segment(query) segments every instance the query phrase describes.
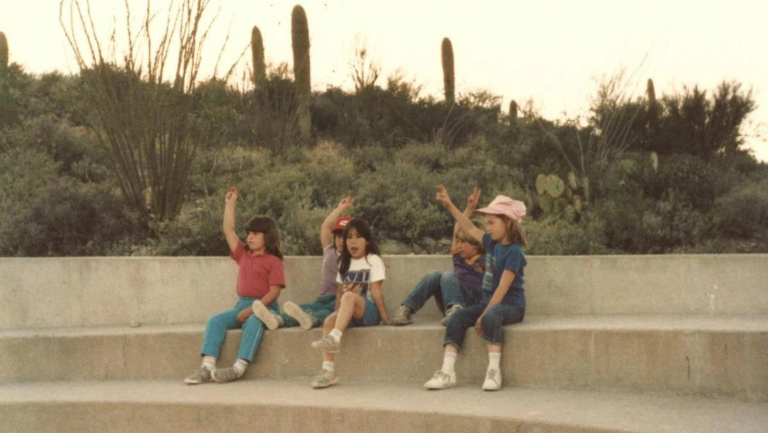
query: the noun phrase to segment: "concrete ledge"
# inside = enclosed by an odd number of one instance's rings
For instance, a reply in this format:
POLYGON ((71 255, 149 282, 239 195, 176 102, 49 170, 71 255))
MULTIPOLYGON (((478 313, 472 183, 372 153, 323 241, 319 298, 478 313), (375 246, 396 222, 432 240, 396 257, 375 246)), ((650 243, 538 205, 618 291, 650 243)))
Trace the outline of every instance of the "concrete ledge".
POLYGON ((46 433, 74 432, 83 433, 123 432, 164 433, 172 432, 253 431, 280 433, 344 431, 374 433, 408 432, 489 433, 514 432, 533 433, 657 433, 661 432, 718 433, 763 433, 768 422, 768 405, 764 403, 746 403, 685 397, 645 396, 618 393, 535 390, 507 387, 495 393, 483 393, 476 385, 436 392, 428 392, 409 384, 360 383, 343 381, 335 387, 318 391, 310 389, 306 383, 283 381, 261 381, 189 387, 173 382, 31 384, 0 387, 0 431, 46 433))
MULTIPOLYGON (((127 325, 133 320, 146 324, 172 324, 202 322, 215 313, 231 308, 235 301, 236 265, 228 258, 149 258, 0 258, 0 329, 14 329, 127 325)), ((531 256, 526 271, 526 289, 530 315, 606 314, 768 314, 768 254, 753 255, 702 255, 553 257, 531 256)), ((433 270, 451 271, 449 256, 384 256, 388 276, 384 287, 387 306, 393 311, 424 274, 433 270)), ((286 262, 288 289, 281 294, 280 301, 306 302, 315 299, 321 259, 317 257, 287 257, 286 262)), ((440 314, 432 303, 419 313, 427 319, 436 319, 440 314)))
MULTIPOLYGON (((667 393, 737 398, 743 400, 768 401, 768 316, 579 316, 561 317, 531 316, 522 324, 507 327, 502 364, 503 377, 507 384, 525 387, 667 393)), ((101 328, 29 331, 7 331, 0 334, 0 382, 54 381, 157 380, 181 380, 199 366, 199 352, 204 324, 135 328, 101 328)), ((379 326, 351 330, 345 334, 342 350, 337 359, 337 370, 344 380, 407 381, 419 387, 441 365, 444 328, 433 322, 400 328, 379 326)), ((252 380, 305 378, 307 384, 319 370, 321 354, 308 346, 322 335, 319 329, 308 331, 293 328, 268 332, 246 379, 252 380)), ((466 344, 456 364, 460 384, 481 383, 487 363, 485 343, 469 330, 466 344)), ((234 360, 241 335, 240 331, 229 331, 219 365, 230 365, 234 360)))

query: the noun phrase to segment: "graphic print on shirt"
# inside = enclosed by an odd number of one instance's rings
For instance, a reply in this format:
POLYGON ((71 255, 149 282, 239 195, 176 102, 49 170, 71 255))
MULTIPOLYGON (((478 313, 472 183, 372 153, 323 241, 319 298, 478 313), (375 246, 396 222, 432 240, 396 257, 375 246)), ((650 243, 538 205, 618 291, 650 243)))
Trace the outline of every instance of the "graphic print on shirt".
POLYGON ((485 274, 484 274, 482 287, 483 291, 491 292, 496 288, 492 287, 493 281, 493 272, 495 265, 495 257, 489 250, 486 254, 485 269, 485 274))
POLYGON ((480 273, 484 273, 485 271, 485 264, 483 259, 478 259, 472 266, 475 272, 480 273))
POLYGON ((343 293, 351 291, 360 295, 361 296, 366 297, 368 293, 370 285, 369 283, 370 279, 370 269, 365 270, 349 271, 343 274, 342 278, 343 289, 343 293))

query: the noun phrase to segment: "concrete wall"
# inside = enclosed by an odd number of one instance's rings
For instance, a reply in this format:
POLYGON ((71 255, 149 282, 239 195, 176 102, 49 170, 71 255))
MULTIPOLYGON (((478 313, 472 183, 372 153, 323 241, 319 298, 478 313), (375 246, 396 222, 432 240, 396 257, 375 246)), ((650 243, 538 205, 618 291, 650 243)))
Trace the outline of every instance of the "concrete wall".
MULTIPOLYGON (((168 324, 202 322, 214 313, 231 307, 235 301, 236 265, 230 259, 217 257, 164 258, 0 258, 0 329, 128 325, 133 320, 146 324, 168 324)), ((768 255, 666 255, 662 256, 597 256, 529 257, 526 275, 528 314, 543 315, 586 314, 767 314, 768 308, 768 255)), ((384 288, 388 309, 392 312, 423 275, 432 270, 451 271, 451 262, 448 256, 385 256, 387 279, 384 288)), ((321 261, 320 257, 288 257, 285 262, 288 288, 281 294, 280 301, 309 301, 315 298, 321 261)), ((439 311, 431 303, 418 314, 420 319, 430 320, 438 317, 439 311)))

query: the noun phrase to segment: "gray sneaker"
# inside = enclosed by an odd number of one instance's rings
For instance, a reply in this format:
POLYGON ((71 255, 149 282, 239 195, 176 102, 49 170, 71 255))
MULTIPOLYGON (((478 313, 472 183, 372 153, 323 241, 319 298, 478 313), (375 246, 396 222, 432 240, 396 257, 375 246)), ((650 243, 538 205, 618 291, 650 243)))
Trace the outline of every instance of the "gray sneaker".
POLYGON ((335 372, 326 369, 322 369, 320 373, 316 376, 312 383, 312 387, 316 389, 326 388, 337 383, 338 381, 338 377, 335 372))
POLYGON ((391 324, 396 326, 400 326, 407 325, 412 323, 412 315, 413 313, 410 307, 403 305, 401 305, 395 313, 391 319, 391 324))
POLYGON ((210 370, 206 366, 201 366, 198 370, 183 380, 185 383, 191 385, 200 384, 212 381, 212 375, 210 370))
POLYGON ((237 380, 243 376, 243 373, 240 373, 232 367, 227 368, 223 369, 216 368, 211 374, 214 381, 218 383, 224 383, 237 380))
POLYGON ((252 304, 253 311, 255 316, 260 319, 269 330, 274 330, 283 325, 283 319, 277 314, 267 308, 261 301, 257 300, 252 304))
POLYGON ((336 353, 340 351, 340 342, 338 342, 329 335, 327 335, 319 340, 311 343, 311 347, 330 353, 336 353))
POLYGON ((457 305, 452 305, 446 312, 446 316, 442 319, 441 324, 443 326, 447 326, 449 320, 452 315, 463 308, 461 305, 455 304, 457 305))
POLYGON ((301 309, 298 305, 289 301, 283 304, 283 308, 286 314, 294 318, 298 321, 301 328, 307 330, 312 328, 320 322, 310 311, 305 311, 301 309))

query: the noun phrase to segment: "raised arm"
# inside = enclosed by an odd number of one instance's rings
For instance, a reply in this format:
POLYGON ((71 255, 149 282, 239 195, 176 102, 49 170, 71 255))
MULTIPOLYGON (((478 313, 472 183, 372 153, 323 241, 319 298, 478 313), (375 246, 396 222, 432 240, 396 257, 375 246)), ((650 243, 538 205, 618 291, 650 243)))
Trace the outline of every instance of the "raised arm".
POLYGON ((240 240, 235 231, 235 212, 238 195, 236 188, 232 187, 227 193, 225 197, 225 205, 222 228, 231 252, 234 252, 240 242, 240 240))
POLYGON ((324 250, 333 243, 333 235, 332 231, 337 219, 341 217, 345 211, 349 209, 353 205, 355 200, 350 195, 342 199, 339 204, 328 216, 322 224, 320 232, 320 238, 323 251, 324 250))
POLYGON ((484 232, 476 227, 474 225, 469 218, 462 213, 452 202, 445 187, 440 184, 437 188, 437 200, 441 202, 449 210, 461 229, 470 236, 480 242, 482 242, 484 232))
MULTIPOLYGON (((476 208, 479 201, 481 190, 475 187, 472 193, 467 199, 467 205, 463 213, 466 217, 470 219, 476 208)), ((451 254, 456 254, 458 249, 458 243, 457 234, 460 227, 457 222, 454 226, 452 242, 451 249, 451 254)))

